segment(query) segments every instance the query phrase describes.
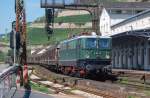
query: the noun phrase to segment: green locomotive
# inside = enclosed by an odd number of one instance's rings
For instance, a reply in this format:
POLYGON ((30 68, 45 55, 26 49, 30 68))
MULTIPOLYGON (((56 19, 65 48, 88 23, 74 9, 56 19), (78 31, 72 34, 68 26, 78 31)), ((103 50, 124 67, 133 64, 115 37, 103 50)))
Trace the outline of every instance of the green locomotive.
POLYGON ((68 74, 71 73, 75 73, 79 72, 80 74, 81 75, 90 74, 88 73, 105 72, 110 72, 111 70, 111 66, 110 68, 111 62, 111 39, 110 37, 94 36, 80 36, 67 40, 66 40, 62 42, 58 45, 58 63, 62 71, 63 72, 68 74))

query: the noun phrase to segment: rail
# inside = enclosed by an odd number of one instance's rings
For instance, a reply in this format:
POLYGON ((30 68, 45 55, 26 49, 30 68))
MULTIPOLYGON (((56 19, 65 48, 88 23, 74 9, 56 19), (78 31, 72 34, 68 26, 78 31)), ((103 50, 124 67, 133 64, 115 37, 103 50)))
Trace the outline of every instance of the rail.
POLYGON ((18 74, 16 74, 18 67, 17 66, 14 66, 10 67, 2 72, 1 74, 0 72, 0 98, 8 98, 13 96, 16 90, 16 75, 18 74), (12 90, 13 88, 14 92, 12 90))

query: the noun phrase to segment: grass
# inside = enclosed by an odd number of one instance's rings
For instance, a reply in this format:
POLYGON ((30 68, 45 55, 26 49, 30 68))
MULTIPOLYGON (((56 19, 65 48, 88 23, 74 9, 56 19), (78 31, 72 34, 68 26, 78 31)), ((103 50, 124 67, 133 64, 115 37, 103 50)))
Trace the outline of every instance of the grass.
POLYGON ((128 98, 137 98, 133 96, 132 96, 128 96, 128 98))
POLYGON ((0 62, 3 62, 5 60, 6 54, 0 51, 0 62))
MULTIPOLYGON (((84 31, 92 31, 89 29, 54 29, 54 31, 50 38, 50 40, 48 40, 47 33, 46 33, 44 28, 27 28, 27 39, 28 39, 27 41, 28 45, 38 45, 45 44, 47 45, 52 44, 56 44, 56 43, 64 40, 67 39, 69 34, 74 35, 72 34, 77 34, 84 31)), ((8 37, 6 41, 3 40, 3 42, 8 42, 6 43, 10 42, 8 40, 8 37)), ((2 40, 1 38, 0 42, 2 40)))
POLYGON ((148 96, 150 96, 150 91, 146 90, 148 91, 144 91, 144 93, 148 96))
POLYGON ((8 36, 4 38, 0 38, 0 42, 8 43, 9 41, 9 37, 8 36))
POLYGON ((122 79, 118 82, 124 84, 128 84, 129 82, 127 77, 123 77, 125 78, 120 78, 122 79))
POLYGON ((54 32, 51 36, 50 40, 48 40, 47 35, 44 29, 45 28, 28 28, 28 40, 29 44, 33 45, 48 44, 56 44, 56 43, 66 39, 68 38, 69 33, 73 34, 77 34, 81 32, 82 31, 84 30, 82 29, 54 29, 54 32))
MULTIPOLYGON (((54 22, 57 23, 74 23, 78 24, 82 23, 83 24, 87 22, 91 22, 92 20, 92 16, 89 14, 85 14, 83 15, 79 15, 67 16, 59 17, 55 17, 54 22)), ((34 21, 37 23, 45 22, 45 17, 41 17, 36 20, 34 21)))
POLYGON ((55 18, 55 22, 58 23, 60 22, 65 23, 82 23, 91 22, 92 20, 92 18, 90 14, 87 14, 83 15, 79 15, 69 16, 59 17, 55 18))
POLYGON ((41 85, 31 82, 30 81, 31 88, 38 91, 45 93, 48 93, 46 94, 50 93, 47 87, 41 85))

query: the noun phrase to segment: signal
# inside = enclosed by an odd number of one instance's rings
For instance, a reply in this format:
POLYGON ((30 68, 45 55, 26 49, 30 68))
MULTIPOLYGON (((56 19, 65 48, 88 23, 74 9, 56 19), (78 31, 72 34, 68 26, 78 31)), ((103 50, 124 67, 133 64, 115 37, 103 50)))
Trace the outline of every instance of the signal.
POLYGON ((12 22, 12 31, 10 32, 10 48, 14 49, 14 48, 16 48, 16 50, 19 50, 20 49, 20 33, 19 33, 14 30, 16 29, 16 21, 14 21, 12 22), (16 40, 16 45, 14 46, 14 42, 16 40), (14 38, 16 39, 14 40, 14 38), (14 37, 15 36, 15 37, 14 37), (15 46, 16 46, 16 47, 15 46))
POLYGON ((53 29, 52 29, 54 21, 54 9, 45 9, 45 19, 46 17, 45 24, 45 29, 47 33, 48 37, 48 41, 50 39, 50 35, 53 33, 53 29))
POLYGON ((45 12, 46 16, 46 22, 49 24, 54 23, 54 10, 52 9, 45 9, 46 14, 45 12))

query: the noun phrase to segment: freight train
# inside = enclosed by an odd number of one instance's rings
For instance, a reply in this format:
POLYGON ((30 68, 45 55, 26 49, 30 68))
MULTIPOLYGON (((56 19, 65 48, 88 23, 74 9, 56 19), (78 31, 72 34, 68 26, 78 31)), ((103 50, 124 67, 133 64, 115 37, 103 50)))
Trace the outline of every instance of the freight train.
POLYGON ((81 35, 83 36, 79 36, 63 41, 56 45, 50 46, 46 48, 38 50, 28 57, 28 63, 32 64, 36 64, 45 65, 52 69, 53 69, 68 75, 77 76, 81 77, 86 76, 90 74, 101 73, 107 73, 111 72, 111 38, 109 37, 105 37, 94 35, 96 36, 90 35, 81 35))

